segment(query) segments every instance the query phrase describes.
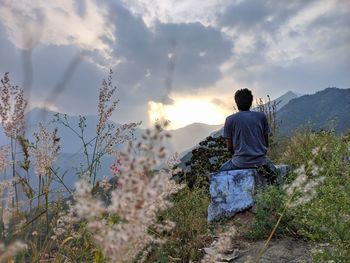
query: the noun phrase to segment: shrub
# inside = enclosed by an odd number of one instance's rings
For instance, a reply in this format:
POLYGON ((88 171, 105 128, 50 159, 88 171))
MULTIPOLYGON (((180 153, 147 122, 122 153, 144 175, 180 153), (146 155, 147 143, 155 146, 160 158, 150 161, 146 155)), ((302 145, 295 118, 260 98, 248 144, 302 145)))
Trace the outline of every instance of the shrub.
POLYGON ((208 190, 209 184, 209 173, 218 171, 222 164, 231 158, 231 154, 226 148, 226 144, 225 140, 222 136, 216 137, 209 136, 203 141, 199 143, 199 146, 192 150, 191 155, 192 153, 191 159, 186 163, 186 167, 185 172, 182 177, 187 183, 191 187, 200 187, 208 190))
MULTIPOLYGON (((313 156, 318 169, 319 176, 324 176, 325 180, 317 190, 315 198, 310 202, 294 210, 295 216, 295 222, 303 235, 309 238, 315 245, 314 253, 316 261, 323 262, 326 260, 333 260, 336 262, 347 262, 350 257, 350 164, 346 159, 350 154, 350 141, 348 137, 344 136, 336 136, 332 133, 323 132, 315 134, 304 134, 302 137, 303 144, 313 149, 310 151, 313 156), (319 244, 330 244, 327 246, 319 246, 319 244)), ((299 152, 292 141, 290 148, 294 148, 294 154, 308 158, 308 154, 299 152)), ((297 157, 294 162, 298 161, 297 157)))
MULTIPOLYGON (((255 197, 255 216, 252 224, 248 227, 246 232, 244 234, 245 237, 249 239, 266 239, 275 225, 282 211, 287 200, 287 196, 284 190, 279 186, 270 185, 267 188, 258 190, 258 191, 255 197)), ((277 229, 276 236, 279 237, 294 233, 294 228, 291 224, 292 215, 287 214, 280 223, 280 227, 277 229)))
POLYGON ((314 245, 313 254, 316 261, 334 260, 334 262, 348 262, 350 255, 350 166, 347 158, 350 154, 350 144, 348 136, 338 136, 330 132, 323 131, 318 133, 303 131, 292 137, 281 160, 293 168, 300 167, 287 175, 284 188, 276 186, 271 186, 259 193, 256 200, 256 212, 255 222, 246 234, 247 237, 258 238, 265 237, 277 225, 276 235, 287 234, 297 234, 308 238, 314 245), (281 214, 282 220, 276 224, 278 215, 281 214))
POLYGON ((167 239, 166 243, 160 247, 154 247, 152 252, 146 262, 168 262, 171 258, 176 259, 180 262, 188 262, 198 260, 202 257, 202 253, 199 250, 212 240, 209 235, 210 231, 207 224, 207 210, 209 202, 209 198, 205 189, 200 188, 196 188, 192 190, 188 188, 184 188, 170 199, 175 205, 160 215, 159 220, 170 220, 176 223, 176 225, 167 239))

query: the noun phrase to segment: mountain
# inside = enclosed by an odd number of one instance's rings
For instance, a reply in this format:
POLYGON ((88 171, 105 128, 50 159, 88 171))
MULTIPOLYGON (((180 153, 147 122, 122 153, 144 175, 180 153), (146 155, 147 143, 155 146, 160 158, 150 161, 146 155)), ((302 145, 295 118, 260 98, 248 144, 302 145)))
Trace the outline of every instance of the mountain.
POLYGON ((304 125, 308 125, 312 130, 329 129, 333 129, 337 132, 346 132, 350 127, 350 89, 328 88, 311 95, 305 95, 291 100, 277 112, 277 119, 281 122, 279 131, 283 135, 290 135, 295 130, 304 125))
POLYGON ((188 150, 208 136, 208 135, 222 127, 222 125, 209 125, 201 123, 194 123, 187 126, 175 130, 171 130, 170 133, 172 135, 171 139, 173 143, 174 147, 178 153, 182 153, 187 150, 188 150))
POLYGON ((281 96, 274 100, 278 104, 277 109, 281 109, 282 108, 286 105, 293 99, 297 98, 302 95, 299 95, 291 91, 289 91, 287 92, 281 96))
MULTIPOLYGON (((39 108, 35 108, 26 114, 26 135, 31 142, 34 142, 33 133, 37 131, 39 121, 51 130, 58 128, 58 134, 60 138, 61 153, 55 162, 53 167, 59 167, 60 170, 59 175, 67 171, 64 180, 65 184, 69 187, 73 187, 78 178, 74 168, 78 168, 81 163, 85 163, 85 158, 82 147, 82 143, 75 133, 61 124, 52 122, 56 113, 39 108)), ((170 154, 176 152, 181 153, 189 149, 208 136, 207 135, 221 127, 221 125, 208 125, 200 123, 195 123, 182 128, 169 131, 171 138, 164 144, 170 154)), ((85 129, 86 142, 94 138, 96 126, 98 122, 98 116, 86 116, 86 122, 87 126, 85 129)), ((113 156, 105 156, 101 161, 101 169, 99 173, 99 177, 110 175, 109 167, 115 160, 113 156)), ((74 129, 78 131, 79 116, 73 116, 67 115, 67 120, 74 129)), ((0 124, 0 145, 9 145, 9 140, 5 135, 2 127, 0 124)), ((29 172, 30 180, 33 185, 37 185, 37 177, 32 168, 29 172)), ((134 131, 133 136, 137 141, 146 130, 139 128, 134 131)), ((54 181, 52 187, 55 188, 61 186, 54 181)), ((5 179, 12 175, 4 173, 5 179)), ((117 127, 121 125, 117 123, 110 122, 117 127)), ((124 147, 122 144, 120 147, 124 147)), ((17 158, 21 158, 19 155, 17 158)))
MULTIPOLYGON (((311 95, 300 95, 289 91, 275 100, 276 102, 280 101, 277 113, 277 119, 280 123, 279 132, 282 135, 290 136, 296 129, 306 125, 314 130, 327 129, 334 129, 337 133, 346 132, 350 127, 350 89, 328 88, 311 95)), ((211 135, 215 137, 223 135, 223 127, 211 135)))
MULTIPOLYGON (((35 108, 26 114, 26 135, 29 137, 30 141, 34 141, 33 134, 37 130, 37 126, 39 122, 45 123, 45 126, 52 130, 57 127, 58 129, 58 133, 61 138, 60 142, 61 146, 61 152, 68 154, 77 154, 82 152, 81 145, 82 145, 76 134, 69 129, 60 124, 52 122, 56 113, 54 112, 39 108, 35 108)), ((222 125, 209 125, 201 123, 194 123, 182 128, 171 130, 169 132, 171 136, 170 140, 166 143, 166 145, 171 154, 175 152, 181 153, 199 142, 212 132, 220 128, 222 125)), ((94 138, 96 126, 98 122, 98 116, 92 116, 86 116, 86 122, 87 126, 84 132, 87 140, 94 138)), ((75 130, 79 130, 78 124, 79 122, 79 116, 75 116, 67 115, 67 119, 70 124, 75 130)), ((2 127, 0 125, 0 145, 4 145, 9 143, 8 139, 4 134, 2 127)), ((134 138, 137 139, 144 133, 145 129, 137 128, 133 134, 134 138)), ((109 122, 117 127, 121 126, 120 124, 113 122, 109 122)))

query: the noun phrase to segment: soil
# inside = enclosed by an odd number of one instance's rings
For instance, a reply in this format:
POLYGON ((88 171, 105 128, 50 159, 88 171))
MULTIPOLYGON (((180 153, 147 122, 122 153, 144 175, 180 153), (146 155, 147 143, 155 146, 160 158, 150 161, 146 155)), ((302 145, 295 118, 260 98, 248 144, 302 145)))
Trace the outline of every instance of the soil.
MULTIPOLYGON (((222 222, 217 225, 216 230, 215 240, 211 245, 204 249, 207 253, 213 255, 211 262, 222 262, 245 263, 256 262, 256 258, 264 244, 265 241, 250 241, 245 239, 240 236, 240 232, 243 232, 246 226, 252 222, 254 215, 250 210, 236 215, 233 219, 222 222), (225 250, 219 249, 219 240, 221 239, 230 240, 231 244, 225 245, 225 250)), ((287 237, 282 239, 275 239, 271 240, 267 248, 259 260, 260 263, 309 263, 313 262, 309 244, 304 240, 291 237, 287 237)))

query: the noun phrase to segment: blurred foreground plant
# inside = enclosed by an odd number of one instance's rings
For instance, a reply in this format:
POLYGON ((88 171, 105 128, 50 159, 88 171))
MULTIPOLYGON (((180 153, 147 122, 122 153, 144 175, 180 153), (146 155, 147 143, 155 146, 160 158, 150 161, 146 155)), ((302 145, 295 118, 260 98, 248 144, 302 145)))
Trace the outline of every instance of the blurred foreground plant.
MULTIPOLYGON (((11 179, 10 181, 1 181, 0 184, 0 262, 6 262, 18 253, 25 249, 27 247, 22 241, 5 242, 9 240, 8 235, 8 230, 12 217, 16 212, 13 208, 10 207, 11 204, 10 201, 12 199, 13 191, 11 191, 13 183, 11 179)), ((0 174, 9 164, 7 157, 8 152, 6 148, 0 146, 0 174)))
MULTIPOLYGON (((156 213, 167 208, 171 205, 167 200, 168 196, 178 191, 182 187, 173 181, 169 180, 172 174, 171 170, 165 168, 158 171, 154 170, 167 155, 162 142, 169 135, 163 130, 164 126, 157 124, 154 131, 147 130, 138 143, 129 142, 127 149, 116 153, 117 161, 113 169, 117 178, 117 187, 111 190, 111 197, 109 205, 93 195, 93 188, 84 178, 78 182, 74 196, 74 201, 70 207, 68 214, 62 217, 59 225, 55 231, 56 235, 52 238, 62 241, 67 240, 67 234, 71 234, 74 224, 86 219, 88 231, 92 234, 93 240, 110 262, 130 262, 148 243, 163 242, 149 232, 151 226, 158 231, 168 230, 174 225, 169 222, 165 224, 157 224, 156 213)), ((112 187, 106 181, 102 187, 108 192, 112 187)))
MULTIPOLYGON (((6 166, 12 174, 13 180, 9 181, 12 186, 6 191, 6 199, 12 198, 12 208, 7 204, 1 207, 1 234, 5 235, 5 229, 9 229, 5 237, 6 244, 11 244, 11 240, 24 239, 28 245, 28 251, 18 257, 33 261, 46 260, 58 249, 55 240, 49 239, 54 228, 57 214, 65 210, 65 204, 53 197, 54 191, 51 186, 53 179, 57 179, 68 193, 72 195, 72 190, 63 181, 64 172, 62 176, 58 174, 60 168, 54 169, 54 162, 59 156, 59 138, 57 129, 50 131, 43 124, 39 124, 38 131, 34 133, 35 142, 30 142, 26 137, 24 131, 24 114, 27 103, 23 96, 23 90, 10 84, 9 74, 7 72, 1 80, 0 95, 0 113, 1 123, 10 142, 9 146, 0 147, 0 161, 1 175, 6 166), (30 178, 32 167, 38 178, 30 178), (14 215, 15 220, 7 221, 8 215, 14 215), (32 204, 36 198, 38 202, 35 210, 32 204), (34 187, 33 182, 38 182, 38 187, 34 187), (6 159, 10 155, 10 160, 6 159), (28 209, 27 202, 30 204, 28 209)), ((84 132, 87 125, 85 117, 81 116, 78 125, 78 129, 74 129, 68 121, 67 116, 62 117, 57 114, 56 121, 72 130, 82 142, 82 147, 87 163, 82 164, 80 174, 89 175, 89 180, 93 195, 95 195, 97 187, 98 170, 101 164, 101 160, 104 155, 116 155, 116 146, 121 145, 132 139, 132 133, 139 124, 134 123, 122 125, 116 127, 110 120, 118 101, 114 99, 116 88, 112 84, 112 70, 107 79, 103 81, 99 96, 98 113, 99 118, 96 127, 96 135, 92 138, 87 139, 84 132)), ((83 246, 83 248, 92 248, 92 245, 83 246)), ((10 247, 6 246, 6 252, 11 251, 10 247)), ((0 245, 0 252, 4 247, 0 245)), ((4 179, 0 178, 1 185, 4 179)), ((73 257, 72 261, 77 260, 73 257)), ((82 203, 86 202, 81 199, 82 203)))
POLYGON ((24 97, 24 91, 17 86, 11 85, 8 71, 1 80, 0 93, 0 114, 1 122, 6 136, 10 138, 10 144, 12 164, 12 176, 14 180, 15 196, 13 197, 12 206, 16 203, 17 211, 19 208, 19 201, 17 185, 16 176, 17 178, 16 169, 16 148, 17 146, 16 141, 18 137, 24 135, 24 127, 25 123, 24 119, 24 115, 27 104, 27 102, 24 97))
POLYGON ((81 164, 80 170, 78 170, 79 176, 88 175, 90 183, 94 186, 96 185, 97 175, 103 157, 108 154, 109 155, 114 154, 116 150, 115 147, 123 144, 131 140, 134 131, 141 123, 134 123, 124 124, 117 127, 115 124, 110 121, 111 116, 116 109, 118 102, 116 98, 116 93, 117 87, 113 85, 112 71, 111 69, 106 80, 103 80, 99 93, 98 112, 98 121, 96 125, 96 132, 92 138, 88 138, 86 134, 86 128, 88 124, 85 116, 79 116, 79 121, 77 129, 72 123, 69 123, 66 113, 62 115, 58 113, 55 116, 54 122, 63 125, 76 135, 82 144, 82 150, 86 160, 85 164, 81 164))

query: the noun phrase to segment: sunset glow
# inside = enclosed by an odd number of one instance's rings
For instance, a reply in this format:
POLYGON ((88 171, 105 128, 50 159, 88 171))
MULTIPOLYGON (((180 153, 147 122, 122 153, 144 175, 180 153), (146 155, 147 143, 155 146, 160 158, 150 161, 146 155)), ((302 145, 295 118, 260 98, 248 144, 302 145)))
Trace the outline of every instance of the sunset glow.
POLYGON ((212 125, 216 125, 224 123, 225 118, 229 113, 228 111, 218 106, 213 103, 208 99, 181 98, 177 98, 173 104, 169 105, 164 105, 164 104, 151 101, 149 103, 149 118, 151 123, 154 123, 154 121, 163 119, 170 120, 170 128, 175 129, 180 128, 193 123, 203 123, 212 125))

